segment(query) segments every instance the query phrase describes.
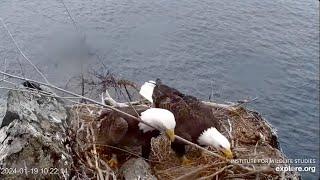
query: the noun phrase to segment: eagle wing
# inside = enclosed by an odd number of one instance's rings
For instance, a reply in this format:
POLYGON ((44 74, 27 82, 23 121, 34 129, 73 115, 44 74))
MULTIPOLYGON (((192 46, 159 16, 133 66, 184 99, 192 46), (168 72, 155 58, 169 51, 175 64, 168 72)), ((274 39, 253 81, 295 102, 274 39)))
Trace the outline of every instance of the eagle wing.
POLYGON ((102 122, 101 123, 98 129, 99 129, 98 138, 99 142, 105 143, 111 145, 119 144, 124 138, 128 131, 128 126, 129 128, 128 122, 123 118, 119 116, 118 117, 118 113, 112 110, 104 109, 101 113, 99 118, 97 119, 102 122))
POLYGON ((128 124, 126 120, 124 118, 120 117, 115 117, 117 118, 114 118, 110 125, 109 134, 109 136, 111 140, 114 144, 118 144, 126 135, 128 130, 128 124))
POLYGON ((195 97, 188 95, 182 93, 175 89, 165 85, 161 83, 158 79, 156 82, 156 86, 154 89, 153 100, 155 107, 167 109, 173 113, 175 117, 177 126, 175 127, 176 134, 186 139, 196 142, 200 134, 205 130, 210 127, 214 127, 219 128, 217 119, 212 111, 211 107, 205 106, 200 100, 195 97))

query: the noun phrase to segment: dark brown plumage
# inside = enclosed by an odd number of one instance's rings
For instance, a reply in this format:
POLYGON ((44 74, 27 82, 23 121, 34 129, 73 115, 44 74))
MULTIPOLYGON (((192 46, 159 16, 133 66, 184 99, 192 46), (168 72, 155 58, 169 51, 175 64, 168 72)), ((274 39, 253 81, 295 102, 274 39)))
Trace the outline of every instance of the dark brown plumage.
MULTIPOLYGON (((192 142, 198 144, 198 139, 202 132, 211 127, 217 127, 218 129, 219 125, 212 111, 212 109, 206 106, 200 101, 196 97, 186 95, 173 88, 172 88, 161 83, 161 82, 158 78, 153 93, 153 100, 155 107, 159 108, 163 108, 171 111, 175 115, 176 123, 175 134, 192 142)), ((185 153, 185 143, 175 140, 171 145, 172 149, 175 151, 178 156, 182 157, 185 153)))
MULTIPOLYGON (((159 135, 160 133, 159 131, 155 130, 144 133, 140 130, 138 124, 140 123, 136 120, 128 117, 122 114, 115 111, 105 109, 107 110, 103 110, 98 120, 101 120, 101 124, 99 128, 100 132, 98 133, 99 135, 98 139, 99 143, 106 144, 118 147, 129 146, 142 146, 142 157, 148 159, 151 151, 151 138, 159 135)), ((126 107, 119 110, 126 112, 131 115, 138 117, 134 110, 130 107, 126 107)), ((146 107, 140 107, 136 109, 139 114, 147 109, 146 107)))

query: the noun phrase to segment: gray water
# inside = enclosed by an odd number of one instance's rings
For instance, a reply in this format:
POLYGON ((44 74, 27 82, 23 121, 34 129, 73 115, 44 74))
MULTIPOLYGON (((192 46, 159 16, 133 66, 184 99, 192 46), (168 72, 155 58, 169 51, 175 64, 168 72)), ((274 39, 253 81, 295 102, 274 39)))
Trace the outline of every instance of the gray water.
MULTIPOLYGON (((29 58, 43 70, 51 82, 63 86, 70 77, 80 73, 82 68, 98 66, 103 62, 115 73, 122 77, 142 84, 146 80, 161 78, 164 82, 181 90, 186 93, 205 99, 213 92, 214 101, 222 102, 257 97, 259 98, 249 106, 267 118, 278 131, 282 148, 289 158, 316 158, 319 165, 319 52, 319 2, 312 0, 277 0, 226 1, 204 0, 199 1, 181 0, 176 1, 162 0, 64 0, 66 5, 80 28, 75 28, 60 0, 1 0, 0 5, 0 15, 4 20, 21 48, 29 58)), ((31 78, 34 73, 17 52, 5 29, 0 25, 0 63, 3 68, 4 58, 10 66, 9 71, 19 73, 22 68, 31 78)), ((305 179, 316 179, 319 174, 304 173, 305 179)))

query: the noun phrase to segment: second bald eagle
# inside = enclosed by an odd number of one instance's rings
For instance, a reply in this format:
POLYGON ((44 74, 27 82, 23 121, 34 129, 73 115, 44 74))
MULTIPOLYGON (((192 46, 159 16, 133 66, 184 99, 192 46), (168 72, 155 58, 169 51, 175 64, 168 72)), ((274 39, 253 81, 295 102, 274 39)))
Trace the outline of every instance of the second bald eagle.
MULTIPOLYGON (((175 133, 183 138, 188 140, 201 146, 212 146, 220 152, 227 158, 234 158, 231 149, 230 144, 227 138, 221 134, 218 130, 220 126, 218 120, 214 115, 211 108, 205 105, 199 100, 195 97, 186 95, 173 88, 172 88, 161 83, 161 82, 158 78, 156 82, 152 81, 145 82, 142 86, 140 92, 141 95, 153 103, 155 107, 167 109, 173 113, 175 117, 176 123, 175 133)), ((175 140, 171 145, 172 148, 180 158, 183 163, 187 162, 185 155, 186 154, 185 147, 185 143, 175 140)))
MULTIPOLYGON (((98 128, 98 133, 97 141, 102 144, 112 145, 118 147, 129 146, 133 146, 142 145, 142 157, 148 160, 151 149, 151 138, 159 135, 160 131, 164 131, 170 140, 173 141, 174 139, 174 129, 176 125, 175 119, 173 114, 169 111, 165 109, 155 108, 146 109, 145 107, 135 109, 135 110, 130 107, 121 107, 120 110, 129 114, 136 117, 139 115, 141 120, 151 125, 152 127, 145 124, 116 111, 107 109, 103 111, 98 119, 101 123, 98 128)), ((117 166, 116 154, 113 154, 113 158, 109 162, 109 166, 117 166)))

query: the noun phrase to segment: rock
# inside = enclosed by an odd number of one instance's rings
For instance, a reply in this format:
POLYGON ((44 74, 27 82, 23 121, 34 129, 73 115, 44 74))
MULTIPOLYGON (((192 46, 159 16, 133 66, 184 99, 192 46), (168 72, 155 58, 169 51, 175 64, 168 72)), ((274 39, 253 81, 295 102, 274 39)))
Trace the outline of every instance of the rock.
POLYGON ((71 169, 72 161, 70 154, 64 144, 67 138, 67 134, 64 126, 67 116, 67 112, 63 104, 55 98, 27 92, 15 91, 9 91, 8 95, 6 115, 1 125, 0 134, 0 166, 1 170, 0 179, 35 179, 41 177, 41 179, 62 179, 67 178, 71 169))
POLYGON ((124 163, 120 169, 120 173, 123 178, 127 180, 137 180, 135 179, 144 180, 156 180, 157 178, 152 174, 150 166, 144 159, 140 158, 133 158, 124 163))
POLYGON ((5 126, 11 123, 14 119, 18 119, 23 120, 30 122, 37 122, 41 124, 42 122, 47 123, 60 123, 67 118, 67 112, 64 106, 60 101, 55 98, 47 96, 43 96, 38 94, 28 92, 16 91, 9 91, 8 95, 7 104, 7 110, 4 118, 1 124, 1 127, 5 126))
MULTIPOLYGON (((184 168, 186 167, 176 168, 181 164, 171 161, 177 157, 170 151, 170 144, 163 141, 160 143, 152 143, 153 150, 157 151, 154 156, 161 159, 162 164, 153 165, 153 173, 148 162, 141 158, 133 158, 124 163, 118 172, 114 172, 106 163, 109 159, 108 148, 97 147, 97 153, 101 159, 100 163, 94 164, 98 161, 93 154, 91 142, 95 142, 96 138, 94 128, 92 132, 89 128, 99 127, 101 126, 92 126, 93 122, 99 115, 101 111, 101 106, 90 104, 73 105, 67 108, 62 101, 50 95, 51 90, 39 86, 49 94, 41 95, 35 92, 9 91, 7 101, 7 107, 4 107, 5 102, 0 102, 0 120, 1 127, 0 132, 0 179, 93 179, 101 175, 112 176, 115 180, 118 173, 121 178, 129 180, 134 179, 144 179, 148 180, 175 178, 187 175, 198 167, 184 168), (172 167, 176 169, 172 173, 172 167)), ((218 116, 222 118, 227 131, 229 126, 232 127, 232 132, 236 147, 245 148, 246 151, 240 150, 235 152, 236 157, 241 159, 250 157, 264 159, 286 159, 285 155, 280 150, 277 136, 273 128, 258 113, 242 108, 235 108, 230 106, 207 102, 206 104, 213 107, 218 116), (253 155, 247 152, 255 152, 253 155)), ((234 166, 224 173, 220 174, 219 179, 227 176, 231 177, 238 174, 246 174, 251 177, 250 171, 246 168, 242 168, 234 166)), ((276 179, 283 177, 289 179, 300 179, 299 173, 291 172, 280 174, 272 170, 263 174, 267 176, 276 179)), ((224 163, 210 168, 210 172, 206 169, 190 175, 199 175, 216 172, 224 166, 224 163)), ((199 158, 193 160, 203 165, 207 162, 215 162, 217 158, 208 156, 206 161, 199 158)), ((148 107, 143 104, 140 104, 145 108, 148 107)), ((254 165, 258 169, 260 165, 254 165)), ((252 168, 252 172, 257 169, 252 168)), ((277 166, 269 166, 273 168, 277 166)))
POLYGON ((0 98, 0 126, 2 123, 3 117, 5 116, 6 108, 6 101, 4 99, 0 98))

